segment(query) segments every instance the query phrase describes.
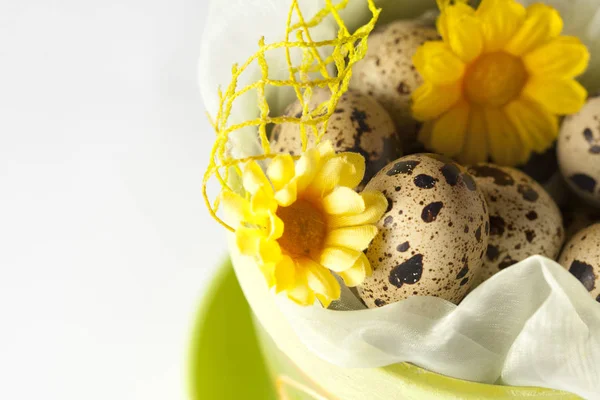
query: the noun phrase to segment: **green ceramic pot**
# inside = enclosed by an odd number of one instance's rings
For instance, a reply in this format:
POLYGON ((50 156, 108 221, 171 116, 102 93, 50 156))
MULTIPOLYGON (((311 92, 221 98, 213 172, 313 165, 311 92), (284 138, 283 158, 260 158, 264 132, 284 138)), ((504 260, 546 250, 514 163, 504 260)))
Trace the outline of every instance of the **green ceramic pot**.
POLYGON ((189 361, 189 386, 191 399, 196 400, 266 400, 277 399, 258 344, 249 307, 241 291, 230 262, 226 262, 219 270, 210 284, 202 302, 193 333, 189 361))

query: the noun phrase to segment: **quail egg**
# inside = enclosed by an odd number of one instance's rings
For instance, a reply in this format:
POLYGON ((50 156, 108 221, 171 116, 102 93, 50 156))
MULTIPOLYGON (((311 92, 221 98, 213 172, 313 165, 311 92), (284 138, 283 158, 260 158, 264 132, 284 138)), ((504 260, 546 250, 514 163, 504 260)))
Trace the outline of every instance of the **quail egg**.
MULTIPOLYGON (((402 154, 401 146, 397 138, 395 127, 391 118, 385 109, 372 97, 350 90, 343 94, 339 100, 336 108, 329 120, 326 131, 322 139, 331 141, 336 151, 346 151, 357 152, 363 155, 366 161, 366 171, 361 187, 380 169, 389 162, 402 154)), ((298 124, 286 123, 275 126, 270 140, 272 152, 298 154, 302 151, 301 132, 298 124)), ((330 91, 323 89, 317 89, 313 94, 309 106, 314 109, 330 98, 330 91)), ((286 115, 293 116, 300 118, 302 114, 302 106, 298 100, 290 105, 286 111, 286 115)), ((315 135, 311 132, 307 132, 308 141, 307 146, 312 147, 315 141, 315 135)))
POLYGON ((501 270, 529 257, 538 254, 554 259, 558 256, 564 240, 564 232, 562 218, 559 208, 545 190, 529 176, 517 169, 489 164, 478 164, 468 168, 484 194, 489 208, 490 234, 489 241, 482 269, 481 280, 485 280, 501 270))
POLYGON ((600 97, 596 97, 589 100, 579 113, 566 118, 561 128, 558 141, 558 157, 560 170, 565 179, 574 192, 585 201, 600 208, 600 97))
POLYGON ((418 47, 427 41, 436 40, 440 38, 435 28, 419 20, 399 20, 386 25, 372 33, 369 38, 369 45, 365 58, 355 65, 350 83, 351 88, 373 96, 385 107, 393 118, 400 133, 406 151, 417 144, 416 139, 420 124, 411 117, 410 105, 412 92, 424 82, 413 65, 412 58, 418 47))
POLYGON ((600 302, 600 224, 594 224, 576 234, 566 245, 559 259, 559 263, 573 274, 584 286, 595 300, 600 302))
POLYGON ((417 154, 398 159, 384 167, 367 185, 365 189, 381 191, 388 198, 388 208, 378 224, 379 232, 367 250, 366 254, 373 268, 373 274, 357 287, 360 297, 369 308, 378 307, 416 295, 428 295, 440 297, 455 303, 460 302, 479 273, 487 245, 489 230, 489 220, 486 202, 474 179, 464 168, 447 158, 432 154, 417 154))

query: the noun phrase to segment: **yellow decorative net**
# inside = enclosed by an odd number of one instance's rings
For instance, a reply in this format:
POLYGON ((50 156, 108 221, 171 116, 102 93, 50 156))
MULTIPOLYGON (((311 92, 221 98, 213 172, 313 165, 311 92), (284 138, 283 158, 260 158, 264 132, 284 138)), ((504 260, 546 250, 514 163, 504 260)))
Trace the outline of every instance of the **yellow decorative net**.
POLYGON ((203 180, 202 192, 206 204, 212 217, 229 230, 234 230, 217 216, 220 195, 211 201, 207 192, 207 184, 212 179, 217 179, 222 191, 228 190, 233 191, 230 178, 241 175, 241 165, 251 160, 265 160, 275 156, 270 150, 267 128, 282 123, 299 124, 303 151, 306 150, 309 134, 314 135, 317 144, 326 131, 328 120, 333 113, 341 96, 347 91, 353 65, 364 57, 367 49, 367 38, 373 29, 381 11, 376 8, 372 0, 343 0, 336 4, 331 0, 325 0, 325 7, 307 21, 304 17, 297 0, 292 0, 286 23, 284 41, 265 45, 264 37, 259 40, 259 50, 240 66, 235 64, 232 69, 232 80, 224 92, 219 88, 219 107, 216 115, 210 119, 216 133, 216 139, 211 151, 209 164, 203 180), (271 116, 265 92, 268 86, 282 88, 292 88, 303 109, 302 116, 271 116), (228 142, 231 134, 246 127, 256 127, 263 154, 244 158, 234 158, 228 148, 228 142), (255 89, 258 97, 258 117, 238 124, 230 124, 233 103, 242 95, 247 93, 255 89), (339 12, 346 7, 349 1, 365 1, 372 15, 369 22, 350 33, 339 12), (286 80, 270 79, 266 54, 277 49, 284 49, 289 78, 286 80), (328 40, 314 41, 310 30, 332 17, 338 26, 337 37, 328 40), (240 89, 238 83, 241 74, 257 62, 262 78, 240 89), (329 88, 331 95, 329 100, 321 104, 315 109, 309 109, 309 101, 315 87, 329 88), (294 48, 302 53, 300 65, 294 66, 291 52, 294 48), (327 48, 332 50, 329 56, 324 57, 319 50, 327 48))

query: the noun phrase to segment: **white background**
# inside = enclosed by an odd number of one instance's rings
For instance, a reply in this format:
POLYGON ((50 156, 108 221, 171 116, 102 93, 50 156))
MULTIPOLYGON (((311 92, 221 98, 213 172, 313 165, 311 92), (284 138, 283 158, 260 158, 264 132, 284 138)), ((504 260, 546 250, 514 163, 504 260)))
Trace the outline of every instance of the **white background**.
POLYGON ((0 0, 0 399, 86 399, 186 399, 186 369, 188 341, 203 288, 225 251, 223 233, 209 217, 201 200, 201 180, 213 134, 207 123, 196 82, 196 68, 207 0, 0 0))

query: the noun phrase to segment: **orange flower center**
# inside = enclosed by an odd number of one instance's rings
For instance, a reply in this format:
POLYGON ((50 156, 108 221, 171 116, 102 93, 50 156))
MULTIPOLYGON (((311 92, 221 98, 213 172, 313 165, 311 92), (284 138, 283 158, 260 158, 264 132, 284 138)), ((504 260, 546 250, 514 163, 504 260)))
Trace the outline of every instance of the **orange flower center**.
POLYGON ((282 237, 277 240, 283 250, 293 257, 306 257, 315 256, 319 254, 322 248, 326 233, 326 226, 322 212, 306 200, 299 199, 288 207, 279 207, 276 214, 283 221, 284 227, 284 231, 282 237))
POLYGON ((519 96, 528 78, 527 72, 521 59, 512 55, 502 52, 496 52, 494 53, 484 54, 468 67, 465 76, 464 86, 466 95, 470 101, 477 104, 497 107, 502 106, 519 96))

